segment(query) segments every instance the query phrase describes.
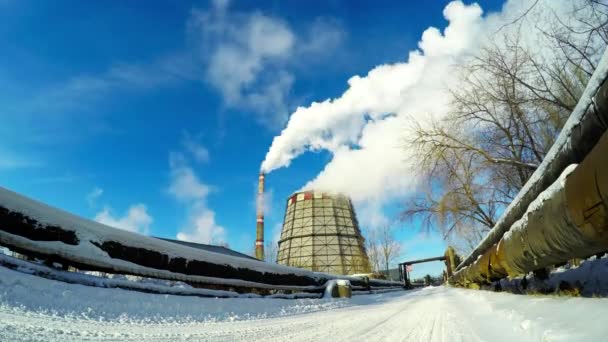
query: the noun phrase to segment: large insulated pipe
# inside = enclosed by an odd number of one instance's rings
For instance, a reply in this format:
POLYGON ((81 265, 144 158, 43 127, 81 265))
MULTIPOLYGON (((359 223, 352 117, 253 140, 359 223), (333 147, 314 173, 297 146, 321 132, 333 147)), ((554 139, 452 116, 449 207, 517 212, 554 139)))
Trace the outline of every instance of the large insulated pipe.
POLYGON ((258 188, 256 210, 256 233, 255 250, 256 258, 260 260, 264 260, 264 205, 263 201, 264 193, 264 173, 259 173, 258 188))
POLYGON ((516 221, 522 217, 530 204, 536 198, 553 183, 557 180, 564 169, 571 164, 579 164, 591 150, 608 128, 608 49, 606 49, 598 65, 576 107, 565 124, 559 136, 539 167, 520 191, 514 200, 505 210, 503 215, 493 228, 464 261, 458 266, 458 270, 470 265, 481 255, 493 245, 497 243, 516 221))
POLYGON ((594 148, 578 166, 573 165, 565 169, 560 178, 542 193, 536 200, 531 203, 526 212, 496 244, 492 246, 470 265, 456 272, 450 280, 451 283, 466 286, 472 283, 481 284, 507 277, 514 277, 549 266, 561 263, 576 258, 585 258, 595 254, 608 251, 608 132, 606 132, 594 148))

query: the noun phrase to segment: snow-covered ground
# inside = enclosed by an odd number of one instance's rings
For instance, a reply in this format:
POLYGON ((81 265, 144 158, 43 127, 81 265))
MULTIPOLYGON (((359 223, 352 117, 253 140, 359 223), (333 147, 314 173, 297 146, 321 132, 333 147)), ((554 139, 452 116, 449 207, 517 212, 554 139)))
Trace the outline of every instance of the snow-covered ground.
POLYGON ((523 281, 522 277, 509 280, 504 278, 498 282, 503 290, 518 293, 548 293, 555 292, 565 285, 566 289, 576 289, 583 297, 604 297, 608 296, 608 254, 599 259, 594 256, 581 262, 580 266, 574 268, 568 264, 560 267, 556 269, 549 275, 548 279, 539 279, 531 272, 526 277, 526 289, 523 288, 523 281))
POLYGON ((173 341, 177 340, 216 341, 444 341, 605 341, 608 334, 608 327, 602 318, 608 316, 608 299, 540 297, 438 287, 412 291, 359 296, 348 299, 300 299, 296 300, 249 298, 218 299, 150 294, 117 289, 98 288, 60 282, 41 278, 0 267, 0 341, 73 341, 90 340, 173 341))

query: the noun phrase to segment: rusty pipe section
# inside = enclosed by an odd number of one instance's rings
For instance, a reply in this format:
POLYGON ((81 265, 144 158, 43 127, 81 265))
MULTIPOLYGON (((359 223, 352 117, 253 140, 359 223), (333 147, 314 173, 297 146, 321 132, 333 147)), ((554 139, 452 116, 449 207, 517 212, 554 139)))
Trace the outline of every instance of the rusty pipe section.
POLYGON ((556 181, 544 191, 531 203, 522 217, 514 223, 506 234, 468 266, 459 270, 449 279, 450 283, 461 286, 468 286, 472 284, 486 284, 505 277, 514 277, 549 266, 565 262, 575 258, 585 258, 598 253, 608 251, 608 133, 604 133, 596 145, 580 164, 568 166, 556 181))
POLYGON ((258 180, 258 188, 256 206, 256 231, 255 252, 256 258, 260 260, 264 260, 264 193, 265 177, 264 173, 260 173, 258 180))

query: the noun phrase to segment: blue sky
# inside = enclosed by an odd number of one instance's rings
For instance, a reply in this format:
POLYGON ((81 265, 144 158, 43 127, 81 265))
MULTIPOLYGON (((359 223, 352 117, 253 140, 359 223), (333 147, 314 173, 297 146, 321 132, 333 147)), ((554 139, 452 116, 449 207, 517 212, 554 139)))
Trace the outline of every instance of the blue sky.
MULTIPOLYGON (((377 65, 407 61, 409 51, 417 49, 422 32, 431 26, 442 29, 448 24, 442 12, 448 1, 240 1, 231 3, 191 2, 160 2, 8 1, 0 1, 0 156, 0 177, 2 186, 82 216, 120 224, 156 236, 174 238, 178 235, 226 241, 233 248, 249 254, 253 247, 255 231, 254 197, 258 171, 271 143, 296 107, 339 96, 346 90, 349 77, 365 74, 377 65), (201 236, 191 229, 197 224, 210 229, 201 236), (238 63, 225 65, 226 58, 237 55, 238 63), (264 45, 268 36, 274 38, 272 44, 264 45)), ((305 153, 268 177, 270 208, 267 215, 267 241, 282 219, 285 198, 317 175, 333 157, 330 152, 305 153)), ((398 225, 398 238, 404 242, 404 258, 436 256, 446 248, 437 236, 421 236, 415 223, 398 225)), ((394 199, 380 206, 385 217, 395 218, 400 201, 394 199)), ((502 1, 478 1, 485 13, 501 10, 502 1)), ((427 268, 437 272, 441 264, 427 268)))

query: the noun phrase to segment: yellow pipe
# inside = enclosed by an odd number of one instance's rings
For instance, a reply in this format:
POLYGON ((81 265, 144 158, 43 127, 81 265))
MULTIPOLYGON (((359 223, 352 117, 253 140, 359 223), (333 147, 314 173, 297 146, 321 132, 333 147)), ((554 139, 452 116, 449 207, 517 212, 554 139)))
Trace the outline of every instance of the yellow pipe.
POLYGON ((463 286, 468 286, 472 283, 480 284, 503 278, 517 276, 576 258, 584 258, 608 250, 608 133, 605 133, 579 166, 569 166, 556 181, 531 204, 522 218, 514 223, 506 234, 494 245, 488 249, 468 267, 455 273, 450 282, 463 286))

